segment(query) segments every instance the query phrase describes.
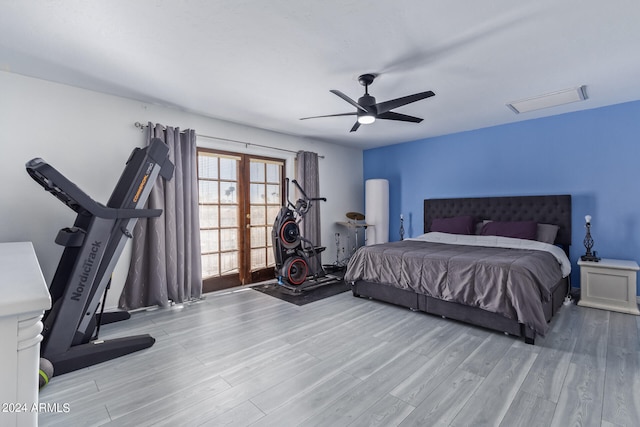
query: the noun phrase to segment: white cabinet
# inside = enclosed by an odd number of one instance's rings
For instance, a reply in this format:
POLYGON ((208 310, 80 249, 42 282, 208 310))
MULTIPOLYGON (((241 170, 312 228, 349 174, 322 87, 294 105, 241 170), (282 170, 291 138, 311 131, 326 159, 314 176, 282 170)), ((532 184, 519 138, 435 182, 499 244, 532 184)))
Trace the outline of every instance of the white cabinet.
POLYGON ((40 269, 32 244, 28 242, 0 243, 0 343, 0 405, 0 426, 37 426, 38 408, 39 357, 42 326, 41 320, 45 310, 50 308, 51 302, 47 286, 40 269))
POLYGON ((602 259, 598 262, 578 261, 581 274, 581 296, 578 305, 583 306, 616 311, 637 315, 640 315, 638 308, 636 296, 637 292, 636 278, 639 267, 635 261, 608 259, 602 259))

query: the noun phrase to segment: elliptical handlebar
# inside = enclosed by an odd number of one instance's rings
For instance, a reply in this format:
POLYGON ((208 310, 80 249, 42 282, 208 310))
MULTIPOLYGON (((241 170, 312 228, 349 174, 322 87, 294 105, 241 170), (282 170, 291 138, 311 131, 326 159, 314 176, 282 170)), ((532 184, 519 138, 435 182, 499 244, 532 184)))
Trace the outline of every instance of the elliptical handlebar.
POLYGON ((324 197, 318 197, 310 198, 299 184, 295 179, 291 180, 292 183, 296 185, 303 197, 297 200, 295 204, 292 203, 289 198, 289 178, 286 178, 287 196, 287 201, 288 205, 292 207, 299 216, 300 217, 304 216, 309 210, 312 206, 312 201, 325 201, 328 200, 324 197))
POLYGON ((327 199, 323 197, 309 198, 305 192, 296 180, 295 179, 291 181, 296 185, 296 186, 302 194, 306 200, 313 201, 326 201, 327 199))

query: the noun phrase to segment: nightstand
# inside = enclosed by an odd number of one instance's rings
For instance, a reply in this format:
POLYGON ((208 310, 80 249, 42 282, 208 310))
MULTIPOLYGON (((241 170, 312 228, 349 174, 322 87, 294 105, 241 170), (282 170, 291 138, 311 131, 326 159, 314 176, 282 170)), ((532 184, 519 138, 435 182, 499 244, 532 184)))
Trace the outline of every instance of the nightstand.
POLYGON ((637 291, 636 278, 637 272, 640 268, 635 261, 608 259, 602 259, 598 262, 578 260, 581 278, 581 295, 578 305, 583 306, 616 311, 636 315, 640 315, 638 308, 636 296, 637 291))

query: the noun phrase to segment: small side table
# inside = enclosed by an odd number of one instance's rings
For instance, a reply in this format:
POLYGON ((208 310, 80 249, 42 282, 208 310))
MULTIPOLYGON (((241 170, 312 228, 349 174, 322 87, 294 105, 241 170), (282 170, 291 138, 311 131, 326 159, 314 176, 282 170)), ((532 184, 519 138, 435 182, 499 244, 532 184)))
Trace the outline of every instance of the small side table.
POLYGON ((617 311, 629 314, 640 315, 636 298, 637 290, 636 278, 637 272, 640 268, 635 261, 608 259, 602 259, 598 262, 577 260, 581 273, 581 295, 578 305, 595 308, 617 311))
MULTIPOLYGON (((365 243, 366 241, 366 229, 374 225, 362 222, 342 221, 338 221, 337 224, 347 227, 348 231, 355 230, 355 243, 351 249, 350 247, 350 253, 348 257, 349 258, 355 253, 359 246, 358 235, 358 229, 363 227, 365 234, 365 243)), ((350 234, 347 238, 351 239, 350 234)))

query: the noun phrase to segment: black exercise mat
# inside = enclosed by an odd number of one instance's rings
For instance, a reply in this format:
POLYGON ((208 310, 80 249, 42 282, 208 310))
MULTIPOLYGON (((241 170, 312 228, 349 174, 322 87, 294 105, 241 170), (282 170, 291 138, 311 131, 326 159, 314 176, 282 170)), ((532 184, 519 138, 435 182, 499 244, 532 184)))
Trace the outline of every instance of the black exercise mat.
POLYGON ((293 304, 300 306, 329 297, 349 290, 352 288, 342 280, 336 279, 335 282, 320 286, 316 288, 299 292, 294 291, 276 283, 272 283, 260 285, 252 286, 252 289, 269 295, 293 304))

